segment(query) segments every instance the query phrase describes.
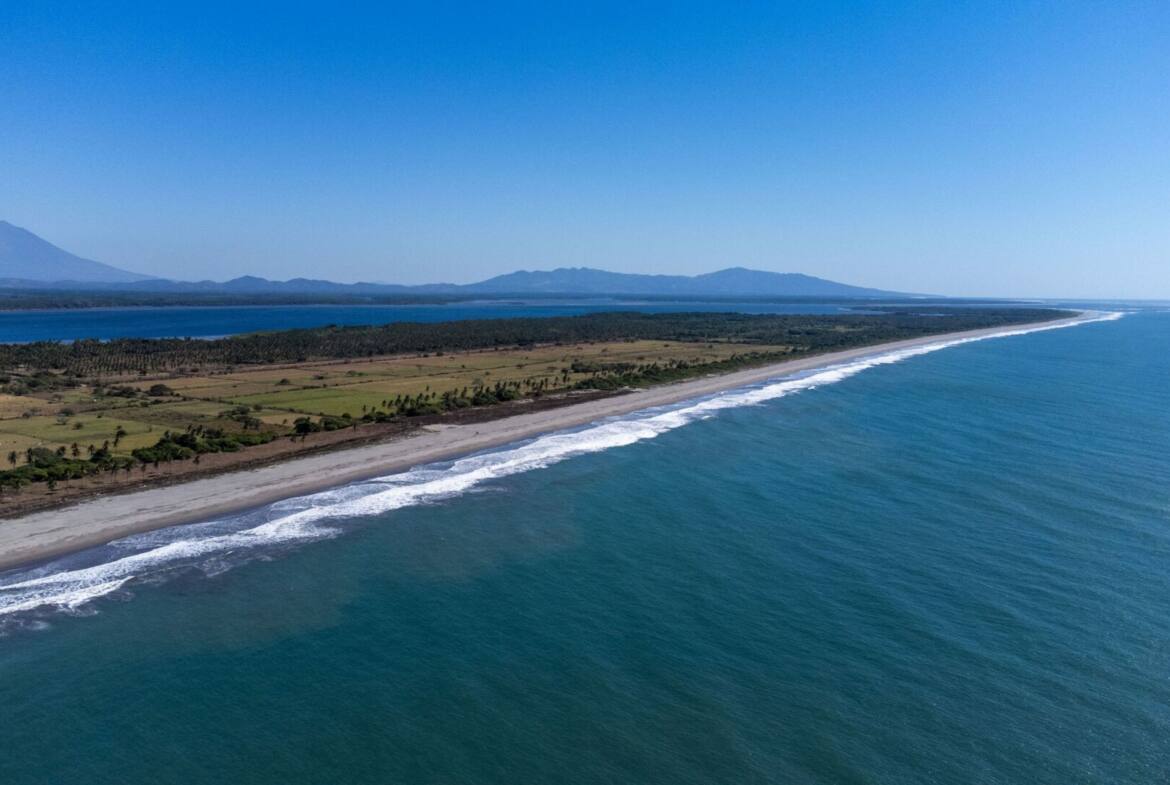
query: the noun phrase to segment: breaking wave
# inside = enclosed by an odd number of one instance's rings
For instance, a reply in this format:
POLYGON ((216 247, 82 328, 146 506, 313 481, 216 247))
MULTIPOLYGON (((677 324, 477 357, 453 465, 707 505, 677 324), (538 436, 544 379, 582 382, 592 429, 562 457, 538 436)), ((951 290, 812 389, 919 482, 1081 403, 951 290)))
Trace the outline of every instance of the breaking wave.
POLYGON ((888 351, 667 407, 656 408, 599 421, 577 430, 557 432, 454 461, 427 466, 269 505, 258 510, 203 524, 184 525, 133 536, 31 569, 16 570, 0 577, 0 620, 24 620, 24 626, 39 625, 38 615, 83 612, 94 599, 120 592, 129 584, 158 582, 191 569, 210 576, 279 548, 335 536, 343 530, 343 521, 454 497, 492 480, 547 467, 570 458, 644 441, 727 409, 753 405, 844 380, 866 370, 963 344, 1122 318, 1123 312, 1111 312, 1066 323, 1009 329, 981 336, 953 339, 888 351))

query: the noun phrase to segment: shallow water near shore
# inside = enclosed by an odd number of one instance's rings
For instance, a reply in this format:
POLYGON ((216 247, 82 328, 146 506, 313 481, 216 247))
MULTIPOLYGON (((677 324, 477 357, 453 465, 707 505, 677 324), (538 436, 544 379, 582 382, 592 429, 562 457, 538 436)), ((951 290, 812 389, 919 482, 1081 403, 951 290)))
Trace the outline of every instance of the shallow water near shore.
MULTIPOLYGON (((1153 782, 1170 769, 1170 483, 1170 314, 1137 312, 1124 319, 951 347, 802 387, 798 394, 767 395, 705 410, 681 407, 611 424, 592 450, 575 433, 553 461, 546 441, 474 458, 476 465, 430 467, 433 476, 358 485, 204 527, 202 540, 233 536, 300 515, 305 536, 254 548, 243 542, 170 562, 66 613, 30 614, 0 642, 0 782, 973 782, 1153 782)), ((65 566, 78 573, 193 538, 190 528, 144 536, 65 566)))

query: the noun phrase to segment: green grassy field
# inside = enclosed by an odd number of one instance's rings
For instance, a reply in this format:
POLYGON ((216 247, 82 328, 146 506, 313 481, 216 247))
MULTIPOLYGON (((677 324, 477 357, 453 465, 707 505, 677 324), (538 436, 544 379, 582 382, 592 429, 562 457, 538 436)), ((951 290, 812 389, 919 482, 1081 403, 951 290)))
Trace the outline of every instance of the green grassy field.
POLYGON ((242 405, 262 423, 261 429, 286 434, 293 419, 303 415, 350 415, 355 418, 374 410, 395 414, 394 399, 494 385, 498 382, 544 382, 550 390, 566 389, 590 374, 571 372, 572 363, 665 363, 682 360, 698 365, 720 360, 742 352, 776 350, 780 347, 721 343, 685 343, 665 341, 634 341, 500 350, 226 369, 221 372, 195 375, 106 380, 139 391, 137 398, 95 393, 91 387, 80 387, 41 394, 0 396, 0 456, 42 445, 51 448, 110 444, 113 454, 129 454, 132 449, 151 445, 166 431, 180 432, 196 425, 238 431, 241 424, 224 414, 242 405), (160 382, 170 388, 172 395, 150 397, 145 394, 160 382), (125 434, 113 445, 119 427, 125 434))

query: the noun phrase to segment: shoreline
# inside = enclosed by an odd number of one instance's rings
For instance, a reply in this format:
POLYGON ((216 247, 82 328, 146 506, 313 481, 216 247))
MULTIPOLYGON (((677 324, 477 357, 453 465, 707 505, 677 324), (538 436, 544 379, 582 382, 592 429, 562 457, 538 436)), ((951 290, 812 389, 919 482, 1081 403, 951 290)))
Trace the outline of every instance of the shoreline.
POLYGON ((1091 311, 1049 321, 933 335, 821 354, 724 374, 642 389, 618 395, 473 424, 430 427, 410 435, 370 445, 340 449, 161 487, 96 497, 67 506, 0 521, 0 570, 7 570, 96 546, 133 534, 207 520, 352 483, 503 446, 551 432, 580 427, 602 419, 673 404, 853 360, 926 345, 1082 324, 1091 311))

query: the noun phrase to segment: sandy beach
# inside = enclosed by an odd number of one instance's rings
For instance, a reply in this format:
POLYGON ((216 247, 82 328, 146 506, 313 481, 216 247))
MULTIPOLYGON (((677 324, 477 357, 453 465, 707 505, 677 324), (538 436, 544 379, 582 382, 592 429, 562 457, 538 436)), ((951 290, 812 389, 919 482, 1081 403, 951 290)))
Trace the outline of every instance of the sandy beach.
POLYGON ((937 335, 819 355, 727 374, 635 391, 612 397, 470 425, 442 426, 390 441, 293 459, 281 463, 168 486, 94 498, 74 505, 0 521, 0 570, 101 544, 135 533, 181 524, 202 521, 281 500, 508 444, 549 432, 582 426, 597 420, 701 397, 779 377, 896 350, 954 340, 1083 322, 1082 315, 1039 325, 1024 325, 937 335))

